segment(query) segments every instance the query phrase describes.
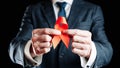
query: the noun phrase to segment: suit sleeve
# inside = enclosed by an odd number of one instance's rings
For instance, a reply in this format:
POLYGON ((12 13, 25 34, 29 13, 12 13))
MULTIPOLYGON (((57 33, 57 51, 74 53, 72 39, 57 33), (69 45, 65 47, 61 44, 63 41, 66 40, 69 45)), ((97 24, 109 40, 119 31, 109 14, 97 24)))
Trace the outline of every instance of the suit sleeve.
POLYGON ((10 43, 8 50, 10 58, 13 62, 14 63, 22 65, 20 66, 25 66, 26 65, 25 60, 26 60, 24 54, 24 48, 26 44, 28 41, 29 40, 31 39, 33 27, 32 21, 31 18, 32 20, 31 15, 31 7, 30 6, 26 8, 24 15, 21 22, 21 25, 17 34, 15 38, 13 39, 12 40, 10 43))
MULTIPOLYGON (((39 66, 42 62, 42 60, 43 54, 40 55, 33 58, 30 53, 30 49, 32 42, 30 39, 25 46, 24 50, 25 56, 28 60, 28 62, 31 62, 31 65, 35 66, 39 66)), ((29 63, 28 66, 30 66, 29 63)))
POLYGON ((106 33, 105 35, 104 21, 105 23, 103 16, 102 9, 98 6, 96 6, 93 11, 93 17, 92 15, 93 21, 93 26, 91 30, 93 36, 92 37, 93 42, 94 42, 96 47, 97 53, 96 59, 94 63, 94 68, 99 68, 106 65, 110 62, 111 58, 112 58, 113 52, 112 46, 108 39, 106 33))

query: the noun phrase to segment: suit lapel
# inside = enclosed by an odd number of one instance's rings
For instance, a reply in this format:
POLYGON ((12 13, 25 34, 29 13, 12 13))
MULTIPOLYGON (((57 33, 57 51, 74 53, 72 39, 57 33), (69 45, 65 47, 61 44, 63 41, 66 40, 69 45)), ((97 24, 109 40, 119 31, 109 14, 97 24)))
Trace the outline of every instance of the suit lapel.
POLYGON ((74 0, 73 5, 72 5, 70 13, 68 19, 69 28, 73 28, 76 23, 77 25, 77 22, 79 14, 81 11, 83 7, 82 6, 82 0, 74 0))
POLYGON ((45 17, 47 20, 48 24, 50 28, 54 28, 55 21, 56 21, 54 12, 51 1, 50 0, 46 1, 48 0, 44 1, 42 5, 44 5, 43 8, 43 12, 45 16, 45 17))
MULTIPOLYGON (((71 8, 70 15, 69 13, 68 22, 69 28, 73 28, 76 23, 77 25, 77 20, 79 15, 78 15, 81 11, 83 7, 82 4, 82 0, 74 0, 73 4, 71 8)), ((47 0, 49 1, 46 0, 45 1, 44 0, 42 4, 43 6, 43 12, 47 21, 48 24, 50 28, 54 28, 54 25, 56 20, 53 7, 52 6, 51 0, 47 0)))

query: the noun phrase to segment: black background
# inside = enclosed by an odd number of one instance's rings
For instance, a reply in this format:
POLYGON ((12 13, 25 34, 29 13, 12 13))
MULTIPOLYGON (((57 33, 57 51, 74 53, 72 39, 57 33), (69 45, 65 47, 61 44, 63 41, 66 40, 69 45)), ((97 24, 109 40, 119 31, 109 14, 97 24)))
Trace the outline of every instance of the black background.
MULTIPOLYGON (((1 3, 0 10, 0 23, 1 21, 0 26, 0 66, 1 66, 0 68, 9 68, 7 67, 14 68, 21 68, 20 66, 12 63, 8 55, 8 47, 10 42, 13 37, 15 37, 16 34, 19 28, 21 21, 21 19, 25 10, 26 6, 34 2, 36 2, 36 0, 32 1, 33 0, 13 0, 15 1, 9 0, 5 0, 1 2, 0 3, 1 3)), ((105 27, 106 33, 109 39, 112 44, 112 45, 114 52, 113 57, 109 65, 104 68, 116 68, 120 65, 118 63, 119 61, 120 55, 119 51, 120 53, 119 47, 120 49, 119 40, 119 34, 120 30, 118 29, 120 29, 118 23, 119 25, 119 21, 118 17, 119 19, 118 12, 119 12, 117 8, 118 6, 117 2, 116 2, 112 0, 88 0, 99 5, 102 7, 105 19, 105 27)))

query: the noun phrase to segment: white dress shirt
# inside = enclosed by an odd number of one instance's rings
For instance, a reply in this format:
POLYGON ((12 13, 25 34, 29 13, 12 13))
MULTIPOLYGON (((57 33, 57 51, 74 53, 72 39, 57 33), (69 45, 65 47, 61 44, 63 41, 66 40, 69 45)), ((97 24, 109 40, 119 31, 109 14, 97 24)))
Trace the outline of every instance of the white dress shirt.
MULTIPOLYGON (((96 53, 96 48, 94 43, 93 41, 91 47, 92 45, 92 49, 91 54, 89 59, 87 60, 83 57, 80 56, 81 66, 84 68, 91 68, 94 63, 94 62, 96 58, 97 52, 96 53)), ((59 8, 58 7, 56 4, 56 2, 66 2, 67 4, 65 8, 66 13, 66 17, 68 17, 70 12, 71 7, 73 2, 73 0, 52 0, 53 4, 53 6, 56 18, 57 20, 59 8)), ((44 55, 41 55, 33 59, 31 56, 29 51, 30 47, 30 46, 32 42, 33 41, 29 40, 25 47, 25 52, 24 50, 25 55, 32 63, 36 65, 40 65, 42 61, 42 56, 44 55)))

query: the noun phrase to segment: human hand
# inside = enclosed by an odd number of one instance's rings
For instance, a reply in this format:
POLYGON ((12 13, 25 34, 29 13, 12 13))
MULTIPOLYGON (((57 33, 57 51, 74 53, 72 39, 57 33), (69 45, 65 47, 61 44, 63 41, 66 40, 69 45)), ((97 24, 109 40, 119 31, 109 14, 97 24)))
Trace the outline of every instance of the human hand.
POLYGON ((79 55, 80 56, 88 58, 90 57, 92 47, 91 46, 91 41, 92 43, 91 36, 92 36, 91 32, 85 30, 73 29, 68 29, 70 30, 66 30, 62 32, 65 33, 71 36, 73 41, 72 42, 72 52, 79 55))
POLYGON ((36 56, 42 54, 48 53, 50 51, 50 47, 52 47, 51 43, 52 45, 51 39, 52 41, 52 36, 55 35, 59 35, 62 33, 58 30, 49 28, 43 28, 39 29, 34 29, 32 32, 32 48, 34 48, 33 53, 31 54, 35 54, 32 56, 36 56))

